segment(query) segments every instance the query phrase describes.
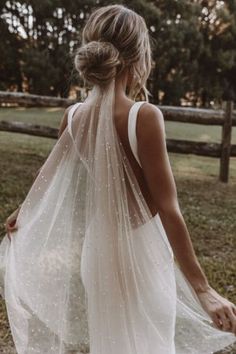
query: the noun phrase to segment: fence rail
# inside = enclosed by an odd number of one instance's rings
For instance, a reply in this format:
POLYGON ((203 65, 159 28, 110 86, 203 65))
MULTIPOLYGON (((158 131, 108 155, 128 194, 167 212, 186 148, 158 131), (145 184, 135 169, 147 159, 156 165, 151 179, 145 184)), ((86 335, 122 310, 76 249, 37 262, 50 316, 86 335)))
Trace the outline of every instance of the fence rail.
MULTIPOLYGON (((163 106, 159 106, 162 111, 166 121, 173 121, 185 123, 191 123, 205 125, 216 125, 222 127, 221 143, 213 143, 171 139, 167 139, 167 150, 174 153, 191 154, 220 158, 219 180, 223 182, 228 182, 229 176, 230 157, 236 157, 236 144, 231 144, 232 130, 233 126, 236 126, 236 114, 233 110, 234 105, 232 101, 228 101, 224 103, 224 109, 220 110, 163 106)), ((0 103, 9 104, 13 104, 38 107, 66 107, 74 103, 74 100, 47 96, 29 95, 31 94, 4 92, 0 91, 0 103)), ((11 122, 2 120, 0 123, 0 131, 16 132, 30 135, 57 139, 58 135, 58 129, 46 126, 20 122, 11 122)))
POLYGON ((66 107, 70 105, 71 104, 75 103, 75 101, 71 99, 62 98, 49 96, 44 96, 29 94, 27 94, 19 92, 10 92, 0 91, 0 104, 7 104, 7 103, 19 105, 23 106, 38 107, 66 107))

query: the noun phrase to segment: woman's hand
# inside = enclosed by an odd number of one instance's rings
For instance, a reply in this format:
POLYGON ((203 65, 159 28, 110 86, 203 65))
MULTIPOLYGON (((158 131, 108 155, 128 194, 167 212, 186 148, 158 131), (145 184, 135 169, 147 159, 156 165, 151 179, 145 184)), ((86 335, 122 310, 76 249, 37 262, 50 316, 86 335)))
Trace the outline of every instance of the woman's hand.
POLYGON ((233 332, 236 336, 236 306, 231 302, 217 293, 211 286, 209 289, 202 291, 195 291, 202 305, 202 306, 212 319, 217 328, 226 331, 233 332))
POLYGON ((17 231, 17 226, 16 222, 18 214, 20 210, 20 205, 16 210, 12 212, 12 214, 6 219, 5 224, 4 223, 6 229, 7 235, 10 241, 10 233, 15 231, 16 229, 17 231))

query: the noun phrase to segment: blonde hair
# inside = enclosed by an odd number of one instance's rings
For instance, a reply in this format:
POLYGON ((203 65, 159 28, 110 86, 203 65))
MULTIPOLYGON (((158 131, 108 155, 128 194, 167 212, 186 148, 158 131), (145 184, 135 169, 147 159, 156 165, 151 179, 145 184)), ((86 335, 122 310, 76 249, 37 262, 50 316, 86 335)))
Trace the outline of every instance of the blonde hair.
POLYGON ((128 95, 134 99, 143 88, 146 99, 148 91, 146 88, 146 82, 151 70, 151 64, 152 62, 150 40, 147 27, 143 17, 132 10, 122 5, 110 5, 98 8, 92 12, 82 32, 82 45, 77 49, 74 60, 75 67, 82 77, 86 84, 103 86, 107 84, 125 69, 129 68, 131 76, 131 83, 129 89, 128 95))

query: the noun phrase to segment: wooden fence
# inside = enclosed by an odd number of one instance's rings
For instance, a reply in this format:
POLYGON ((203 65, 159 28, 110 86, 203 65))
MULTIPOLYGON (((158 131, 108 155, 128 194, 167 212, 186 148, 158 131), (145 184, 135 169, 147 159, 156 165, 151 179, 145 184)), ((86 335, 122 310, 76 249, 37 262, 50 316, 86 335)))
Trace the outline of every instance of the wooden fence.
MULTIPOLYGON (((213 125, 222 126, 221 143, 217 143, 201 142, 185 140, 167 139, 167 148, 169 152, 185 154, 193 154, 203 156, 215 157, 220 159, 219 179, 223 182, 228 182, 229 177, 230 157, 236 157, 236 144, 231 144, 232 129, 236 124, 236 115, 233 109, 234 105, 232 101, 228 101, 224 103, 224 110, 202 109, 165 106, 158 106, 162 111, 166 121, 174 121, 186 123, 191 123, 205 125, 213 125)), ((43 107, 66 107, 74 103, 74 100, 45 96, 32 95, 21 93, 0 92, 0 104, 14 104, 26 106, 43 107)), ((0 131, 7 131, 57 139, 58 135, 58 129, 51 127, 19 122, 2 121, 0 123, 0 131)))

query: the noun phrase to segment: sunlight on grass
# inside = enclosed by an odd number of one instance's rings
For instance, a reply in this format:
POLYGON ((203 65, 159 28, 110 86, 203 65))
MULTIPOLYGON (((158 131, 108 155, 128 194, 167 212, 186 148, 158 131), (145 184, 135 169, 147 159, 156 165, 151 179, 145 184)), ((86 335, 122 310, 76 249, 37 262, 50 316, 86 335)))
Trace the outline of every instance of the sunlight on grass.
POLYGON ((63 109, 59 107, 48 107, 46 110, 46 112, 50 112, 48 113, 55 112, 59 112, 61 115, 61 111, 62 113, 63 109))
POLYGON ((20 107, 15 109, 9 108, 0 108, 0 120, 19 121, 27 123, 31 123, 45 125, 54 127, 58 128, 64 112, 66 110, 63 108, 22 108, 20 107))
MULTIPOLYGON (((173 122, 165 121, 166 132, 167 138, 178 139, 190 140, 197 141, 213 142, 220 143, 221 141, 221 134, 222 128, 219 126, 209 126, 205 125, 193 124, 177 122, 173 122)), ((235 126, 232 130, 232 143, 236 145, 236 131, 235 126)))

